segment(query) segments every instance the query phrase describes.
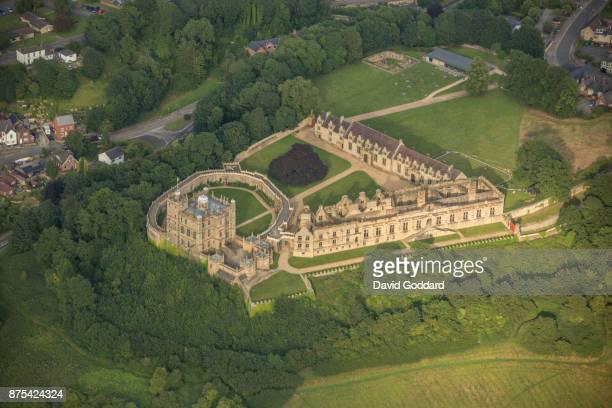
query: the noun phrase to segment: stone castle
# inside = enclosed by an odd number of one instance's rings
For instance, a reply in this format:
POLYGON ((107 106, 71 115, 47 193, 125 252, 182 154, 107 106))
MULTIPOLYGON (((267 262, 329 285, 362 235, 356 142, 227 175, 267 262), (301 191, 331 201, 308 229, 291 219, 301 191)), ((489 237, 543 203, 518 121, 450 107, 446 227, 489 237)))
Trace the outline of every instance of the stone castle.
POLYGON ((209 272, 230 282, 241 283, 257 278, 257 272, 271 270, 274 252, 288 251, 290 256, 311 257, 401 240, 412 240, 451 234, 458 229, 503 221, 504 195, 485 177, 471 178, 453 167, 410 149, 400 141, 359 123, 323 113, 314 120, 314 133, 318 138, 366 163, 370 166, 398 176, 406 181, 405 187, 392 192, 377 191, 371 198, 364 193, 353 199, 345 195, 337 204, 310 209, 307 205, 299 214, 294 214, 294 209, 289 199, 264 175, 243 171, 237 163, 225 164, 223 170, 210 170, 196 173, 159 197, 150 208, 147 221, 147 229, 150 240, 159 243, 164 242, 178 248, 190 256, 207 260, 209 272), (273 204, 273 220, 267 230, 257 236, 238 237, 236 231, 236 201, 213 196, 204 185, 248 185, 269 197, 273 204), (158 214, 165 209, 166 215, 164 226, 158 224, 158 214))

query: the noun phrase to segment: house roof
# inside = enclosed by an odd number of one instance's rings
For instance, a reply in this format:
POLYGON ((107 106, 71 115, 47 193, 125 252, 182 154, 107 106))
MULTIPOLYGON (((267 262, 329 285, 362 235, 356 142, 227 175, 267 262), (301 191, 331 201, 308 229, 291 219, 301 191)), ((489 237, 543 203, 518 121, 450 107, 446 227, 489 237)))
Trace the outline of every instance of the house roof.
POLYGON ((124 154, 121 148, 119 147, 114 147, 102 153, 105 154, 110 160, 114 160, 120 157, 124 154))
POLYGON ((15 29, 10 32, 11 39, 12 38, 14 38, 32 34, 34 34, 34 31, 29 27, 24 27, 16 29, 15 29))
POLYGON ((11 120, 9 119, 0 119, 0 132, 7 132, 13 129, 13 124, 11 120))
POLYGON ((45 46, 32 46, 30 47, 20 48, 16 51, 22 54, 28 54, 36 52, 45 50, 46 53, 47 49, 45 46))
POLYGON ((28 176, 31 176, 37 173, 38 173, 42 172, 45 168, 45 167, 41 161, 35 161, 28 163, 21 166, 16 169, 16 171, 17 171, 28 176))
POLYGON ((75 56, 76 54, 75 52, 69 49, 65 48, 64 48, 60 50, 59 53, 67 57, 75 56))
POLYGON ((40 17, 35 14, 31 12, 26 12, 21 16, 26 20, 32 25, 40 29, 45 27, 51 25, 45 18, 40 17))
POLYGON ((247 48, 252 49, 250 50, 256 51, 262 48, 265 48, 269 43, 277 47, 280 42, 280 37, 274 37, 274 38, 263 40, 255 40, 248 43, 247 48))
POLYGON ((602 72, 598 69, 590 65, 586 65, 571 72, 570 74, 572 78, 581 82, 585 86, 591 89, 595 92, 600 92, 605 93, 612 90, 612 77, 602 72))
POLYGON ((10 194, 14 191, 14 187, 11 186, 1 181, 0 182, 0 193, 9 194, 10 194))
POLYGON ((387 156, 391 157, 399 145, 401 143, 396 139, 391 137, 381 132, 371 128, 365 125, 360 122, 353 122, 348 132, 352 132, 356 136, 360 136, 364 139, 372 144, 377 144, 379 147, 384 148, 388 151, 387 156))
POLYGON ((70 114, 68 115, 57 116, 55 120, 58 125, 61 126, 65 126, 74 125, 75 123, 73 115, 70 114))
POLYGON ((60 149, 52 152, 52 155, 56 162, 61 165, 62 164, 66 162, 70 157, 74 157, 71 151, 67 150, 60 149))
POLYGON ((461 70, 467 72, 470 70, 472 60, 466 57, 452 52, 441 48, 435 48, 432 52, 428 53, 430 58, 439 60, 450 66, 461 70))

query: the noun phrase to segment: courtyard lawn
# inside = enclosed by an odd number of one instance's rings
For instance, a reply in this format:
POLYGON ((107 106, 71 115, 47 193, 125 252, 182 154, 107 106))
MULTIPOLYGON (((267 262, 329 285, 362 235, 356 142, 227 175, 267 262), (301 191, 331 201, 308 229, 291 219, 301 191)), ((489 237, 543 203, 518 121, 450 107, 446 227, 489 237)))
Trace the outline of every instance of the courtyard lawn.
POLYGON ((420 60, 420 53, 409 53, 417 60, 416 64, 411 66, 396 74, 392 74, 360 62, 340 68, 328 74, 320 76, 313 81, 319 90, 321 98, 321 108, 325 111, 330 111, 337 115, 351 116, 421 99, 438 89, 456 81, 458 78, 450 75, 420 60))
POLYGON ((420 152, 436 157, 448 151, 457 151, 475 156, 484 161, 503 168, 514 169, 519 139, 520 123, 526 107, 503 91, 494 91, 478 97, 465 97, 365 121, 367 125, 404 141, 406 145, 420 152))
POLYGON ((272 214, 268 214, 241 227, 236 230, 237 235, 244 237, 250 236, 252 234, 257 235, 263 232, 268 228, 272 221, 272 214))
POLYGON ((299 257, 291 256, 288 261, 291 266, 299 269, 304 268, 321 265, 334 262, 343 261, 364 256, 368 253, 378 249, 393 250, 406 248, 401 241, 396 241, 394 242, 390 242, 384 243, 374 246, 363 247, 314 257, 315 258, 299 257))
MULTIPOLYGON (((242 168, 247 170, 259 172, 263 174, 267 174, 268 166, 273 159, 289 151, 291 147, 296 143, 306 143, 290 135, 266 147, 240 162, 242 168)), ((323 150, 317 148, 313 146, 313 148, 317 153, 323 162, 327 165, 328 169, 326 176, 322 180, 303 186, 290 186, 280 182, 277 180, 273 180, 276 185, 280 189, 289 197, 293 196, 312 187, 317 184, 349 168, 351 163, 323 150)))
POLYGON ((341 199, 343 195, 348 195, 350 199, 355 200, 363 190, 370 199, 380 187, 368 174, 362 171, 357 171, 338 181, 308 196, 304 200, 304 204, 308 205, 315 212, 320 205, 334 205, 341 199))
POLYGON ((476 160, 469 158, 457 153, 450 153, 439 160, 460 169, 469 177, 483 176, 496 185, 506 182, 510 176, 494 168, 476 160))
POLYGON ((306 291, 305 286, 300 276, 283 271, 280 271, 271 277, 263 281, 252 288, 250 292, 251 301, 258 301, 286 296, 306 291))
POLYGON ((211 188, 210 192, 217 196, 223 196, 229 199, 234 199, 236 202, 236 226, 266 211, 265 207, 263 206, 251 192, 229 187, 227 188, 211 188))
POLYGON ((486 235, 496 233, 506 232, 510 235, 510 232, 503 223, 499 222, 498 223, 481 225, 473 227, 464 228, 457 230, 466 238, 471 238, 476 237, 480 235, 486 235))

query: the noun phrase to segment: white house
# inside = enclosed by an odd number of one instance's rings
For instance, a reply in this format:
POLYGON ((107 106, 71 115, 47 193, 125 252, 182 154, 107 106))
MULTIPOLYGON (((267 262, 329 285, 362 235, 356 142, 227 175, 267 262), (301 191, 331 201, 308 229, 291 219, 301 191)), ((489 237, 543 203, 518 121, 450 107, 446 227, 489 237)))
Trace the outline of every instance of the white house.
POLYGON ((124 154, 120 147, 114 147, 104 152, 99 154, 98 155, 98 161, 110 165, 119 164, 124 162, 124 154))
POLYGON ((67 63, 73 63, 77 61, 77 54, 73 51, 65 48, 60 50, 57 54, 57 55, 62 62, 67 63))
POLYGON ((30 65, 36 60, 40 58, 47 60, 51 60, 55 57, 53 53, 47 53, 47 49, 45 47, 37 46, 32 47, 17 49, 16 53, 16 57, 18 62, 24 65, 30 65))
POLYGON ((18 139, 17 134, 10 119, 0 119, 0 144, 3 144, 7 146, 13 146, 18 144, 18 139))

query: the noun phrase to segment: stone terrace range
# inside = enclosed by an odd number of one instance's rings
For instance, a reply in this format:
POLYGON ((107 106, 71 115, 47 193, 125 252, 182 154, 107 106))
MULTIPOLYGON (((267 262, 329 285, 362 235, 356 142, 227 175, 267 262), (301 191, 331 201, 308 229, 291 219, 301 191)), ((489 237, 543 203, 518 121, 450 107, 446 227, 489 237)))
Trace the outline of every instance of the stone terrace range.
POLYGON ((319 115, 314 125, 315 135, 320 139, 333 145, 343 151, 348 153, 371 166, 393 173, 415 184, 420 184, 465 179, 466 175, 453 167, 406 147, 403 142, 356 121, 350 121, 341 117, 337 117, 328 112, 319 115))

